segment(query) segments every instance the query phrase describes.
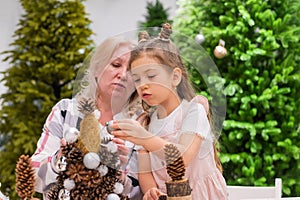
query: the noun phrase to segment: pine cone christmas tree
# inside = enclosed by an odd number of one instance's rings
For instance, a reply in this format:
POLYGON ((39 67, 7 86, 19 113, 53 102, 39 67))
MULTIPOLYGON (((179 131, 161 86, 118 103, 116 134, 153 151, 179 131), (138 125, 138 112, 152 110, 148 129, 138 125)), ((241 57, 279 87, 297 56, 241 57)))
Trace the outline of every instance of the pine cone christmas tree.
POLYGON ((184 178, 185 172, 185 168, 181 153, 175 145, 171 144, 167 144, 164 148, 166 161, 167 163, 167 172, 171 178, 171 180, 167 181, 166 184, 167 190, 168 200, 178 199, 183 200, 190 200, 191 198, 191 190, 188 179, 184 178))
POLYGON ((19 158, 18 163, 17 161, 15 172, 16 170, 16 191, 18 195, 21 199, 28 199, 28 200, 33 198, 35 183, 35 174, 34 170, 32 166, 31 158, 27 155, 21 155, 19 158))
POLYGON ((62 156, 64 156, 66 161, 66 170, 59 172, 56 183, 48 192, 47 196, 49 200, 65 199, 80 200, 84 200, 88 199, 95 200, 105 200, 109 194, 118 195, 122 199, 127 199, 127 197, 121 195, 123 188, 122 184, 120 187, 119 179, 121 175, 119 154, 117 145, 110 140, 105 140, 105 143, 101 144, 99 123, 94 114, 94 104, 88 100, 84 99, 80 102, 79 110, 85 114, 85 115, 80 124, 80 134, 76 141, 69 142, 62 148, 62 156), (64 195, 66 197, 60 197, 64 195))

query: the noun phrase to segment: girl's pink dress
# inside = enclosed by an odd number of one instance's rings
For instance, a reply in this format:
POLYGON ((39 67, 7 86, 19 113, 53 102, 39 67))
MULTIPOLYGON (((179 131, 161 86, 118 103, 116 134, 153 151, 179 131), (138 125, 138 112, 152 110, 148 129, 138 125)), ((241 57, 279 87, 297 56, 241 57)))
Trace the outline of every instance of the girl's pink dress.
MULTIPOLYGON (((192 191, 192 200, 224 200, 228 199, 225 179, 217 168, 214 158, 213 141, 213 135, 211 132, 210 125, 204 107, 200 104, 183 100, 181 104, 168 116, 162 119, 158 119, 156 111, 152 116, 149 128, 150 132, 171 142, 178 143, 180 136, 184 133, 196 134, 200 136, 204 139, 200 145, 198 153, 191 164, 186 168, 186 176, 189 180, 192 191)), ((156 156, 154 151, 150 156, 153 174, 160 190, 166 192, 165 180, 171 180, 166 171, 166 165, 165 161, 156 156)))

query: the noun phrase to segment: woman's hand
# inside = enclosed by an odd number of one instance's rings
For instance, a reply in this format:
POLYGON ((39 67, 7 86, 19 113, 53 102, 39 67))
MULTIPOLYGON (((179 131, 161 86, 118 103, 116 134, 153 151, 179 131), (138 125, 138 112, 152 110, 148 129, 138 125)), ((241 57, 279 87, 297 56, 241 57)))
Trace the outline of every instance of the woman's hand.
POLYGON ((117 130, 112 131, 111 134, 118 138, 125 140, 127 140, 135 144, 142 145, 143 145, 144 140, 154 136, 153 135, 153 134, 147 131, 138 121, 131 119, 126 119, 122 120, 114 120, 113 124, 110 127, 117 130))
POLYGON ((143 199, 144 200, 158 200, 160 195, 166 195, 157 189, 159 188, 152 188, 150 189, 144 194, 143 199))
POLYGON ((125 142, 124 140, 117 138, 112 138, 112 141, 116 144, 118 148, 119 156, 121 162, 121 166, 126 165, 128 161, 129 149, 126 147, 125 142))

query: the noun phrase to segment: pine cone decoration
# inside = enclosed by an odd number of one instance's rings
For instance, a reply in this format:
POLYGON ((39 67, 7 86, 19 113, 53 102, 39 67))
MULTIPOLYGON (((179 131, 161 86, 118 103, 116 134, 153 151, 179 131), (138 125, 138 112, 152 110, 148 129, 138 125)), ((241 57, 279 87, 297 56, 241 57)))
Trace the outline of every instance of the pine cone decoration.
POLYGON ((86 174, 86 170, 87 170, 84 166, 83 164, 77 163, 75 164, 70 164, 67 171, 66 172, 66 176, 67 174, 69 178, 73 180, 74 180, 75 183, 81 183, 84 179, 86 174))
POLYGON ((62 188, 63 187, 59 184, 55 184, 53 185, 52 185, 50 189, 47 193, 47 199, 52 200, 56 200, 60 198, 58 198, 59 192, 62 188))
POLYGON ((16 170, 16 191, 18 195, 21 199, 31 199, 34 193, 35 181, 35 174, 34 170, 32 166, 31 158, 27 155, 21 155, 19 158, 18 163, 17 161, 15 172, 16 170))
POLYGON ((72 189, 70 195, 71 199, 76 200, 84 200, 91 199, 90 196, 89 188, 82 184, 78 184, 77 186, 76 184, 76 187, 72 189))
POLYGON ((102 180, 102 178, 98 170, 92 169, 88 169, 85 171, 85 175, 83 179, 82 184, 86 185, 89 188, 95 188, 101 184, 102 180))
POLYGON ((71 144, 67 144, 63 149, 62 152, 65 157, 66 157, 67 161, 68 164, 75 163, 81 163, 83 160, 83 151, 78 147, 77 143, 69 143, 71 144))
POLYGON ((80 135, 78 139, 78 143, 80 148, 84 151, 84 155, 85 154, 89 152, 93 152, 98 153, 100 150, 100 142, 101 144, 100 135, 100 130, 99 123, 93 113, 86 115, 80 123, 80 135))
POLYGON ((87 99, 83 98, 79 103, 80 104, 78 108, 79 111, 87 115, 88 114, 92 113, 95 109, 95 107, 94 103, 91 99, 87 99))
POLYGON ((167 172, 173 181, 180 180, 182 180, 184 175, 185 175, 185 168, 183 160, 181 156, 181 153, 175 145, 171 144, 167 144, 164 149, 165 153, 166 160, 167 164, 167 172))
POLYGON ((112 152, 109 145, 112 144, 113 144, 113 142, 109 142, 106 144, 102 144, 101 146, 101 150, 99 154, 100 159, 102 163, 111 168, 118 169, 120 168, 120 161, 118 151, 112 152))

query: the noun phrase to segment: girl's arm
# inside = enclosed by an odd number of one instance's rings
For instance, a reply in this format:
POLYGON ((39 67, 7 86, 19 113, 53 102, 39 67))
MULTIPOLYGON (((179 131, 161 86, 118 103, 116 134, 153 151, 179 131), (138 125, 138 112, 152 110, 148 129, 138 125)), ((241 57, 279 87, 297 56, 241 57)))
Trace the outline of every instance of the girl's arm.
POLYGON ((180 138, 179 143, 180 144, 175 144, 178 148, 181 151, 183 160, 186 167, 190 166, 189 165, 193 160, 197 154, 198 154, 201 143, 203 140, 204 139, 195 134, 184 133, 180 138))
POLYGON ((158 199, 160 195, 164 194, 158 190, 158 187, 152 173, 151 168, 151 164, 150 157, 147 151, 145 150, 140 150, 138 156, 139 171, 138 178, 141 190, 144 195, 143 200, 154 199, 158 199))
POLYGON ((145 150, 139 150, 138 155, 138 163, 139 169, 138 178, 141 189, 144 195, 149 189, 153 188, 157 188, 157 185, 151 171, 151 164, 150 157, 147 151, 145 150))
MULTIPOLYGON (((189 165, 199 151, 201 143, 210 133, 210 124, 208 120, 206 112, 203 106, 199 104, 195 103, 185 112, 187 113, 184 118, 182 122, 180 132, 181 130, 180 136, 176 145, 182 153, 185 166, 189 165)), ((159 158, 164 159, 164 146, 170 142, 152 134, 143 127, 135 120, 121 120, 113 123, 112 127, 120 130, 113 131, 112 134, 122 139, 130 141, 134 143, 142 146, 148 151, 153 153, 159 157, 159 158)))

